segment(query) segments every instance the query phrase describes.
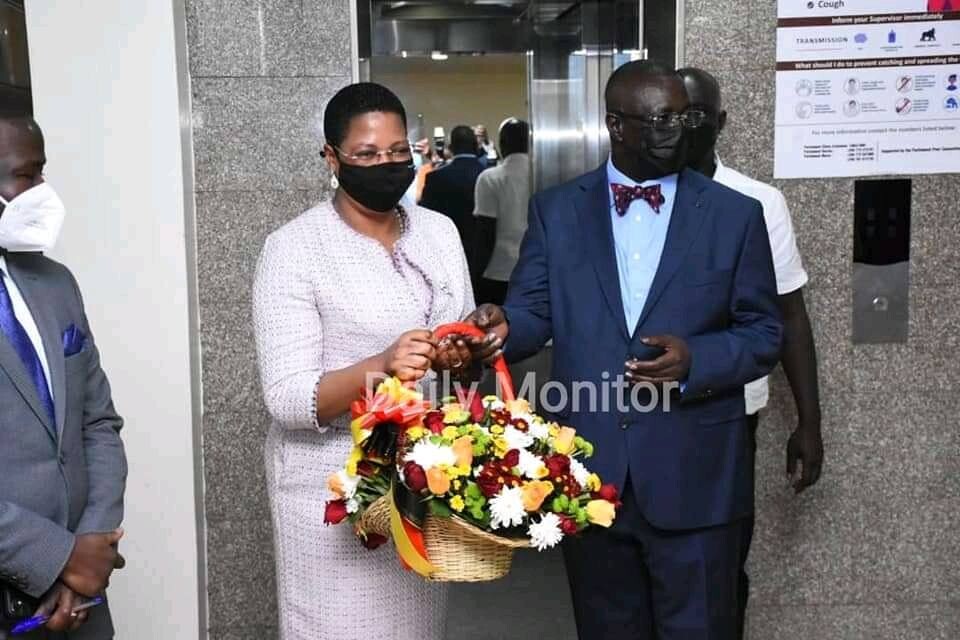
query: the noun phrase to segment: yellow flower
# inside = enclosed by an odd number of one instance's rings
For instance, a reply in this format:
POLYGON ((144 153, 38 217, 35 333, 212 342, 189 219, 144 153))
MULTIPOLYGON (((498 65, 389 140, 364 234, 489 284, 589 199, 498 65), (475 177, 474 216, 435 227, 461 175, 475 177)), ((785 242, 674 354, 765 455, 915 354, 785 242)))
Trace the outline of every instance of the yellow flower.
POLYGON ((491 404, 500 400, 499 399, 496 395, 487 395, 482 398, 482 403, 485 405, 491 404))
POLYGON ((555 438, 559 435, 560 427, 555 423, 548 423, 548 432, 551 438, 555 438))
POLYGON ((463 497, 459 495, 456 495, 449 500, 449 505, 453 510, 458 512, 462 512, 465 507, 465 503, 463 497))
POLYGON ((429 490, 435 495, 443 495, 449 491, 451 482, 445 471, 439 467, 434 466, 427 471, 427 481, 429 490))
POLYGON ((494 451, 494 455, 499 458, 503 458, 509 450, 509 446, 505 438, 499 436, 494 438, 493 439, 494 451))
POLYGON ((523 503, 525 510, 529 512, 534 512, 539 510, 544 500, 554 489, 553 483, 546 481, 541 481, 537 480, 526 483, 521 489, 523 503))
POLYGON ((414 442, 418 441, 423 438, 426 432, 424 428, 420 426, 416 426, 411 428, 406 431, 406 437, 409 442, 414 442))
POLYGON ((599 477, 596 473, 591 473, 587 479, 586 485, 586 489, 591 492, 598 491, 602 485, 601 479, 599 477))
POLYGON ((497 425, 495 424, 490 427, 490 431, 492 434, 499 435, 504 433, 504 429, 501 425, 497 425))
POLYGON ((549 475, 549 471, 545 465, 540 465, 532 475, 537 479, 541 479, 546 477, 549 475))
POLYGON ((458 436, 458 431, 457 427, 453 426, 447 426, 442 430, 440 435, 445 439, 450 440, 455 440, 458 436))
POLYGON ((576 433, 575 429, 568 427, 561 427, 553 442, 554 450, 563 455, 568 455, 572 453, 574 449, 574 440, 576 433))
POLYGON ((599 499, 597 500, 592 500, 586 504, 586 509, 588 520, 593 524, 604 527, 611 527, 615 516, 615 508, 613 504, 606 500, 599 499))
POLYGON ((457 465, 463 467, 469 468, 472 464, 473 458, 473 438, 470 436, 462 436, 453 441, 452 448, 457 459, 457 465))
POLYGON ((451 403, 446 405, 442 408, 444 415, 444 424, 459 424, 467 421, 470 417, 470 413, 463 408, 459 403, 451 403))
POLYGON ((462 481, 458 479, 454 479, 452 483, 453 488, 455 491, 459 491, 462 487, 462 481))

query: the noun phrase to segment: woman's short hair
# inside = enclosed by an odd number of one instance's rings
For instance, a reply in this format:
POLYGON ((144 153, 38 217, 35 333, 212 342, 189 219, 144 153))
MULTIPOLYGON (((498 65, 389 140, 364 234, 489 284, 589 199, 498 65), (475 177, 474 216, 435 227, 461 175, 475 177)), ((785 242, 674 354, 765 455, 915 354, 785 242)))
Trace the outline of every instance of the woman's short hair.
POLYGON ((328 143, 335 146, 341 145, 348 131, 352 118, 371 112, 392 113, 400 116, 406 129, 406 112, 399 98, 389 89, 379 84, 370 82, 362 82, 348 85, 337 92, 327 104, 324 114, 324 135, 328 143))

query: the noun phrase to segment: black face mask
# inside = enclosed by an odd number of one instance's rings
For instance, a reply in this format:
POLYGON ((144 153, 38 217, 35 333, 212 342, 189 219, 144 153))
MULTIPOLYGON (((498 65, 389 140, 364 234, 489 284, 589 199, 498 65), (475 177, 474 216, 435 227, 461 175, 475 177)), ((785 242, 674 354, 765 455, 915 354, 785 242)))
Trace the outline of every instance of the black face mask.
POLYGON ((633 154, 641 168, 648 178, 657 178, 679 172, 686 164, 688 145, 688 141, 685 129, 679 128, 675 130, 661 131, 649 128, 644 128, 638 138, 637 144, 623 141, 628 150, 633 154))
POLYGON ((394 210, 414 179, 416 173, 413 164, 408 162, 385 163, 368 166, 351 165, 340 161, 338 178, 339 184, 349 196, 363 206, 373 211, 386 213, 394 210))
POLYGON ((688 157, 688 161, 692 166, 696 166, 705 160, 708 155, 712 153, 718 139, 719 131, 715 124, 705 123, 689 132, 687 135, 689 147, 688 157))

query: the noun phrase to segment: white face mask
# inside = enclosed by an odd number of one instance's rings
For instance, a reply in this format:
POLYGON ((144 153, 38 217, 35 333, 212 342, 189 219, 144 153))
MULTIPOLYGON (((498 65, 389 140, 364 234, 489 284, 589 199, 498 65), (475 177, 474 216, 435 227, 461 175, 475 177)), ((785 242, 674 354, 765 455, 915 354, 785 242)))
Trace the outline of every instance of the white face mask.
POLYGON ((25 191, 9 201, 0 196, 0 201, 6 206, 0 215, 0 247, 12 252, 44 252, 52 249, 56 242, 64 221, 65 209, 62 201, 50 185, 45 182, 25 191))

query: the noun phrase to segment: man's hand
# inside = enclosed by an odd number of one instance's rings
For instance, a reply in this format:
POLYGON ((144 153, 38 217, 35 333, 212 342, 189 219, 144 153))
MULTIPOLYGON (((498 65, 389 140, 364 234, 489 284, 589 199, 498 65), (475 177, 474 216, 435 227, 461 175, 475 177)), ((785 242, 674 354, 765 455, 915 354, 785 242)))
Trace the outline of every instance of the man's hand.
POLYGON ((642 361, 634 359, 626 361, 626 380, 632 384, 643 383, 659 384, 683 380, 687 375, 690 369, 691 357, 685 341, 679 337, 668 335, 660 335, 641 339, 644 345, 663 348, 665 352, 655 359, 642 361))
POLYGON ((49 615, 50 619, 44 627, 48 630, 54 632, 76 631, 87 619, 88 613, 87 609, 74 614, 72 609, 84 603, 84 598, 62 583, 58 581, 46 594, 34 615, 49 615))
POLYGON ((118 560, 117 545, 124 534, 121 528, 112 532, 84 534, 76 536, 74 548, 61 575, 62 582, 72 590, 84 596, 94 597, 105 590, 109 582, 109 578, 118 560))
POLYGON ((791 479, 796 494, 800 493, 817 482, 821 474, 824 453, 822 439, 819 424, 813 425, 805 425, 801 423, 788 439, 787 448, 787 475, 791 479), (800 466, 800 473, 798 473, 798 462, 800 466))
POLYGON ((438 372, 448 370, 456 377, 462 376, 465 372, 469 370, 473 361, 473 356, 465 337, 458 335, 449 335, 437 343, 436 358, 433 362, 433 369, 438 372))
POLYGON ((501 307, 491 304, 483 304, 466 317, 464 321, 472 324, 488 334, 483 338, 467 338, 467 343, 475 360, 481 361, 485 364, 490 364, 502 355, 502 348, 509 332, 509 327, 504 313, 501 307))

